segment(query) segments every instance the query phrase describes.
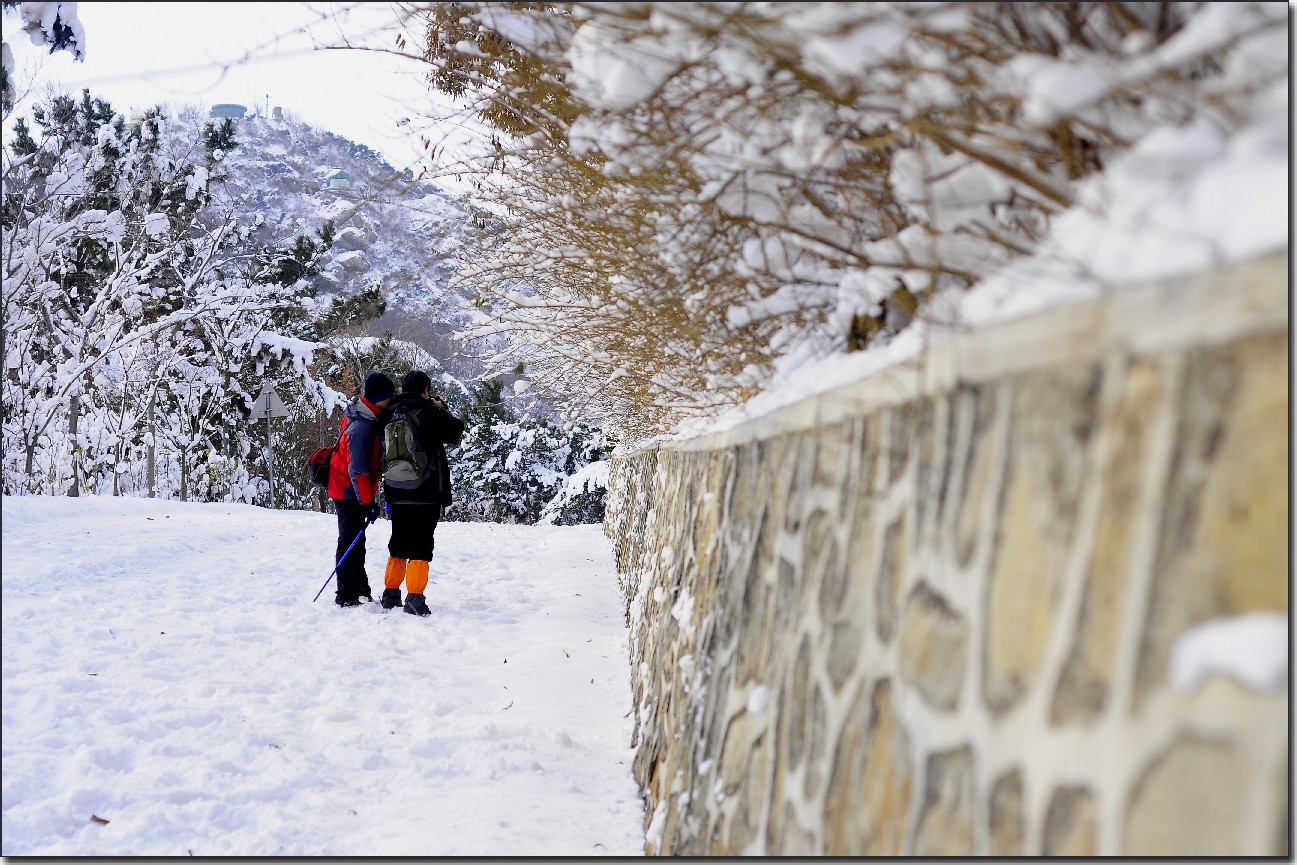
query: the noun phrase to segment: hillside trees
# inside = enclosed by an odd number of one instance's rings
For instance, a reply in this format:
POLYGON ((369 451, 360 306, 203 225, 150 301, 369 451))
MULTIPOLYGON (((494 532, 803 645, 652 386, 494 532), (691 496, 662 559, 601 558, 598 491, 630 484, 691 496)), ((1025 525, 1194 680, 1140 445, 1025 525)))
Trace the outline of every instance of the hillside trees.
MULTIPOLYGON (((356 393, 367 372, 381 368, 397 380, 411 368, 425 369, 456 411, 469 405, 469 391, 460 376, 405 338, 408 334, 367 337, 390 306, 382 275, 404 262, 385 260, 359 291, 317 292, 341 230, 359 231, 359 220, 328 198, 292 198, 293 189, 256 180, 267 150, 264 129, 209 121, 193 108, 172 117, 161 107, 125 116, 89 92, 51 97, 5 138, 0 216, 3 226, 3 486, 5 493, 151 495, 203 501, 232 500, 281 507, 308 507, 319 502, 300 471, 307 453, 337 437, 337 409, 356 393), (274 495, 265 445, 266 423, 248 418, 252 403, 266 386, 274 386, 291 414, 272 423, 274 495), (251 154, 240 140, 245 135, 262 146, 251 154)), ((464 517, 534 521, 568 475, 597 459, 593 430, 566 429, 508 413, 482 432, 483 454, 508 438, 499 469, 519 481, 478 489, 469 478, 461 488, 464 517)), ((553 504, 555 519, 599 519, 600 489, 591 487, 577 505, 553 504)), ((460 211, 424 194, 425 219, 452 221, 460 211)), ((473 473, 472 459, 456 464, 456 475, 473 473)), ((439 246, 455 248, 439 225, 439 246)), ((411 219, 412 237, 430 226, 411 219)))
POLYGON ((666 3, 570 4, 462 2, 403 6, 430 69, 429 82, 495 133, 473 168, 479 191, 504 225, 503 242, 464 268, 460 280, 490 302, 473 336, 498 344, 501 369, 523 360, 536 383, 560 401, 600 414, 633 437, 737 403, 811 358, 884 344, 918 315, 957 327, 944 301, 1041 244, 1058 214, 1078 205, 1077 189, 1116 155, 1161 129, 1197 122, 1232 129, 1254 94, 1285 81, 1287 12, 1280 3, 666 3))
MULTIPOLYGON (((212 177, 220 174, 221 152, 171 134, 162 112, 154 109, 128 121, 87 91, 79 99, 62 95, 32 112, 39 136, 20 119, 4 156, 4 488, 6 492, 122 491, 124 475, 156 492, 158 450, 172 455, 181 498, 190 496, 194 471, 218 455, 238 463, 253 447, 243 421, 266 368, 286 369, 301 379, 313 344, 272 332, 273 317, 298 300, 302 284, 285 285, 264 279, 248 266, 267 256, 248 246, 247 232, 231 214, 211 207, 212 177)), ((225 492, 243 493, 249 465, 229 472, 225 492)))

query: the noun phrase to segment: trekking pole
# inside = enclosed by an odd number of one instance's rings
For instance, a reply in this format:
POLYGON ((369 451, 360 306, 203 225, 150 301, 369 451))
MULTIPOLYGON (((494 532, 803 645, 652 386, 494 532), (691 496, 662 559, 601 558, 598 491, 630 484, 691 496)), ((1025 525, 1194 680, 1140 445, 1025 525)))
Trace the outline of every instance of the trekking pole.
POLYGON ((357 534, 339 561, 322 586, 313 600, 315 602, 336 573, 342 564, 364 534, 369 525, 367 523, 357 534))

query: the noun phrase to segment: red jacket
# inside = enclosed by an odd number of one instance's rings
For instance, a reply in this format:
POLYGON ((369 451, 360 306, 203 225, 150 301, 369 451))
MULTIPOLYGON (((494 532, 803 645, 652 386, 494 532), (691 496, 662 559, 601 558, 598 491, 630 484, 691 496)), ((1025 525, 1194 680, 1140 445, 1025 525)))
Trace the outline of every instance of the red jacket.
POLYGON ((348 407, 342 419, 340 441, 331 461, 328 493, 333 500, 354 499, 364 506, 374 503, 382 479, 383 457, 382 430, 388 414, 362 397, 359 401, 348 407))

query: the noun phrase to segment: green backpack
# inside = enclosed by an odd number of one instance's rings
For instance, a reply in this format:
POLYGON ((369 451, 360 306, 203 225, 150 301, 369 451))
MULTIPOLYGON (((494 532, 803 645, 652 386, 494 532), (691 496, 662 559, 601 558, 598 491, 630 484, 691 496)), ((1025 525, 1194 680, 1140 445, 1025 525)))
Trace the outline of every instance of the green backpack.
POLYGON ((384 430, 383 482, 395 488, 411 490, 419 487, 429 479, 434 468, 430 459, 419 443, 417 419, 407 406, 398 406, 384 430))

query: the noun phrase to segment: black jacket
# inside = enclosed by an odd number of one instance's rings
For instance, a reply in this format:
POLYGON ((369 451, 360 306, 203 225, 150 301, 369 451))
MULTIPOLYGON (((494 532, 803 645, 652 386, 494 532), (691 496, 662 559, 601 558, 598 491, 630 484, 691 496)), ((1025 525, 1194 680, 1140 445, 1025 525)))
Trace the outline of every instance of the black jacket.
POLYGON ((385 499, 392 503, 412 503, 450 505, 452 498, 452 481, 445 446, 459 443, 464 430, 464 423, 430 401, 416 394, 400 394, 388 407, 389 418, 402 406, 408 407, 415 417, 419 442, 436 468, 425 483, 413 490, 400 489, 384 483, 385 499))

